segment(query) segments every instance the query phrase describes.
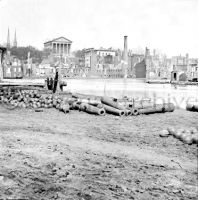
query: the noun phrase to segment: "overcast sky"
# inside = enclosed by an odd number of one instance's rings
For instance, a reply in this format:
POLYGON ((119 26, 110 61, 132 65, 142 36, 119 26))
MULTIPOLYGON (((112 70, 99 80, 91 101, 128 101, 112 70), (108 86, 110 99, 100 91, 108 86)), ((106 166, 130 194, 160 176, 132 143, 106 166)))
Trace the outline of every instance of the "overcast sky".
POLYGON ((11 41, 13 41, 15 27, 19 46, 28 45, 32 45, 42 50, 45 40, 63 36, 73 41, 72 50, 93 47, 104 47, 123 48, 123 36, 128 34, 128 48, 133 49, 139 47, 143 48, 148 47, 152 50, 156 48, 167 54, 168 56, 189 53, 191 57, 198 57, 198 0, 0 0, 0 43, 6 42, 8 26, 10 30, 11 41))

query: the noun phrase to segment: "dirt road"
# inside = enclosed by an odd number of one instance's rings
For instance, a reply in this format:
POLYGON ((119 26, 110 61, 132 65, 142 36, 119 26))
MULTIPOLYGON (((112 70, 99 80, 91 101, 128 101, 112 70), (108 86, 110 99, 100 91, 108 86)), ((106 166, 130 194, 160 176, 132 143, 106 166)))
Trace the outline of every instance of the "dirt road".
POLYGON ((38 113, 31 110, 10 110, 0 107, 0 199, 8 198, 29 199, 53 199, 108 200, 117 199, 121 200, 132 199, 139 199, 143 200, 154 199, 172 199, 185 200, 198 198, 197 146, 184 144, 180 141, 172 137, 164 138, 159 137, 159 132, 169 126, 181 127, 183 126, 188 127, 197 126, 198 114, 182 110, 177 110, 173 113, 157 114, 147 116, 145 115, 134 117, 116 117, 111 115, 107 115, 103 117, 91 115, 82 112, 74 111, 66 115, 54 109, 48 109, 43 112, 38 113))

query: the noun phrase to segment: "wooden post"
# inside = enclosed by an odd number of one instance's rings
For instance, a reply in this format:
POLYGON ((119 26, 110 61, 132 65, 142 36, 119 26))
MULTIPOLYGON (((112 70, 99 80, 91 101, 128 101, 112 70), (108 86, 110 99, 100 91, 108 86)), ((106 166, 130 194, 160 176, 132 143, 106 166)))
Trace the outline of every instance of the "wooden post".
POLYGON ((62 78, 62 54, 60 54, 60 60, 58 74, 58 79, 57 90, 55 91, 60 92, 60 86, 62 78))

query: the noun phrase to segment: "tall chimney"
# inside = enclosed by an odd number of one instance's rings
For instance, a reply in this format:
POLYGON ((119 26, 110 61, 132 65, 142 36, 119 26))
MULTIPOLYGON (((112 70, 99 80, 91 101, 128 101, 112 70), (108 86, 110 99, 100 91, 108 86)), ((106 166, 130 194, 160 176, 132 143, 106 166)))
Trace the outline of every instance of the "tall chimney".
POLYGON ((124 61, 128 63, 128 49, 127 40, 127 36, 124 36, 124 61))
POLYGON ((127 36, 124 36, 124 75, 125 79, 127 76, 128 62, 128 47, 127 40, 127 36))

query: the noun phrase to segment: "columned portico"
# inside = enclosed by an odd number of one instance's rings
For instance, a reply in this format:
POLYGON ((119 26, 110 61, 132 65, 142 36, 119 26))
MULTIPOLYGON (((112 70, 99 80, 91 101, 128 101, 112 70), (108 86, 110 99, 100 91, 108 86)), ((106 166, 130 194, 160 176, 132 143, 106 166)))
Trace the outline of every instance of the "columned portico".
POLYGON ((53 54, 58 55, 62 54, 65 55, 69 55, 70 53, 72 41, 69 40, 63 37, 61 37, 56 39, 55 39, 51 41, 47 41, 49 42, 44 43, 44 48, 46 49, 50 49, 52 53, 53 54))

